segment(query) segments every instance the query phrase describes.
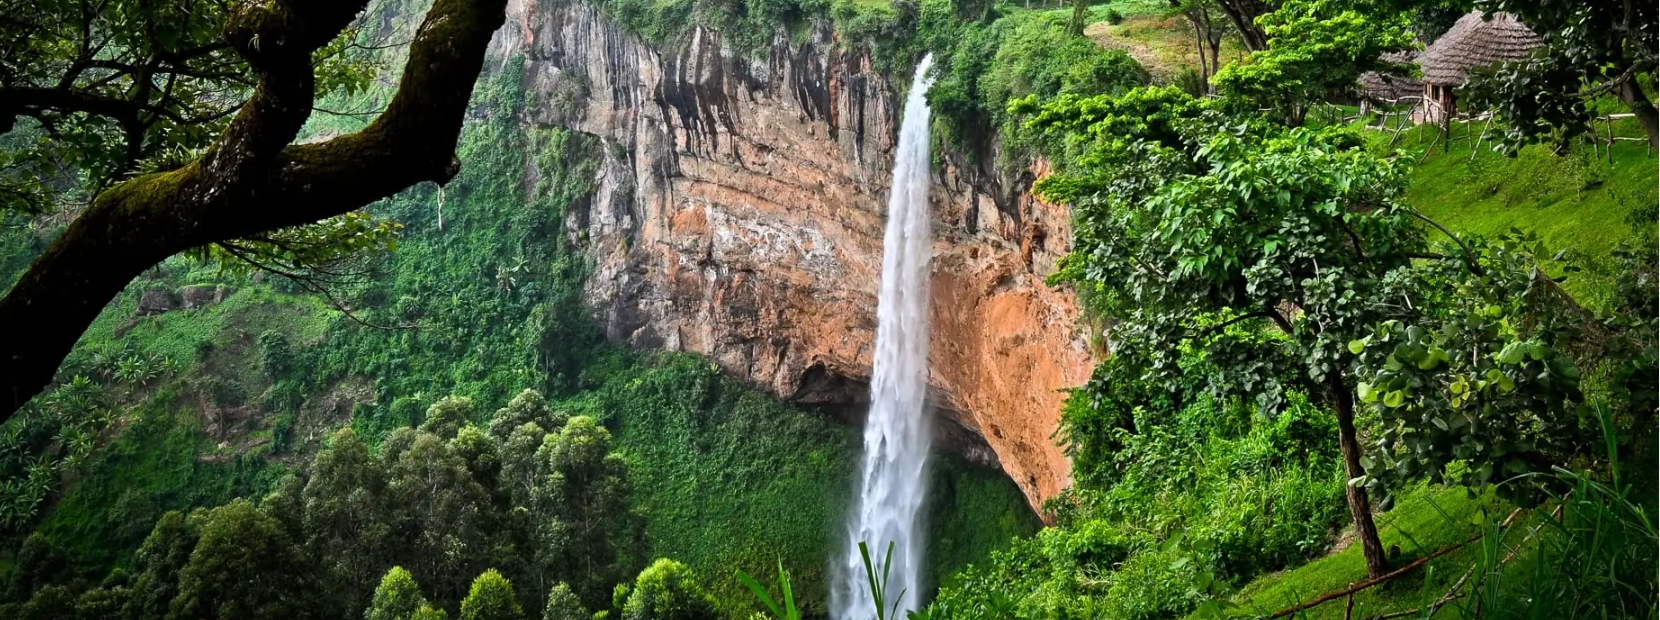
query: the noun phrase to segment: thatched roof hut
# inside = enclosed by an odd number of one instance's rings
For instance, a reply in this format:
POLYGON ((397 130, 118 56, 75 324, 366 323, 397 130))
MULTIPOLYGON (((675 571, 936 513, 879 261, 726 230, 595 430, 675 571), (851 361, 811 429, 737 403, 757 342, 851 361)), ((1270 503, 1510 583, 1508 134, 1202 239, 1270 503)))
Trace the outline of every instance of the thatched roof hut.
POLYGON ((1456 87, 1465 84, 1471 69, 1484 67, 1502 62, 1523 60, 1536 48, 1543 44, 1542 39, 1513 15, 1506 13, 1496 13, 1489 16, 1479 11, 1472 11, 1459 19, 1451 29, 1426 48, 1419 59, 1426 84, 1456 87))
POLYGON ((1424 105, 1416 115, 1420 121, 1441 122, 1456 114, 1456 97, 1453 90, 1466 84, 1470 71, 1499 63, 1526 59, 1534 49, 1543 45, 1542 39, 1512 14, 1498 13, 1487 15, 1479 11, 1472 11, 1459 19, 1452 28, 1425 49, 1418 59, 1423 75, 1424 105))

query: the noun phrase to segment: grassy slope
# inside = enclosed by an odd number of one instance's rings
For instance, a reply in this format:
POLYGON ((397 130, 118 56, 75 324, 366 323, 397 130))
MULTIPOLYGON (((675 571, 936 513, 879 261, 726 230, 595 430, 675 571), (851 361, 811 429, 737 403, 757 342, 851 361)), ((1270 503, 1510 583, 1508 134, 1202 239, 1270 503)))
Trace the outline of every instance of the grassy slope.
MULTIPOLYGON (((1578 144, 1570 155, 1558 157, 1542 144, 1526 148, 1515 157, 1506 157, 1483 147, 1472 156, 1471 140, 1463 139, 1466 131, 1474 131, 1479 139, 1480 125, 1456 126, 1451 147, 1433 146, 1417 167, 1407 201, 1427 215, 1454 230, 1490 236, 1502 234, 1514 227, 1537 234, 1550 252, 1569 250, 1568 259, 1586 271, 1570 277, 1565 286, 1576 296, 1596 306, 1605 300, 1611 268, 1605 260, 1609 253, 1633 234, 1625 219, 1635 209, 1653 209, 1657 202, 1656 159, 1641 143, 1621 142, 1614 147, 1611 165, 1606 152, 1594 161, 1587 146, 1578 144)), ((1635 137, 1642 134, 1629 120, 1616 127, 1620 135, 1635 137)), ((1409 147, 1416 147, 1428 127, 1402 139, 1409 147)))
MULTIPOLYGON (((1472 147, 1458 129, 1451 148, 1427 148, 1433 139, 1427 127, 1407 135, 1401 144, 1424 158, 1415 170, 1407 201, 1456 232, 1498 235, 1515 228, 1535 233, 1551 251, 1570 250, 1569 258, 1584 269, 1565 284, 1576 296, 1595 305, 1608 293, 1608 265, 1598 259, 1634 234, 1625 217, 1633 210, 1656 205, 1656 157, 1639 143, 1620 143, 1614 148, 1612 165, 1605 158, 1592 162, 1584 152, 1558 158, 1543 147, 1530 147, 1511 159, 1483 148, 1472 157, 1472 147)), ((1405 494, 1392 511, 1379 516, 1378 525, 1385 546, 1400 544, 1403 563, 1481 531, 1472 521, 1483 514, 1504 515, 1510 507, 1497 499, 1469 500, 1461 489, 1419 488, 1405 494)), ((1358 547, 1350 548, 1287 572, 1261 578, 1243 588, 1234 600, 1247 610, 1269 613, 1365 579, 1365 571, 1358 547)), ((1428 573, 1420 571, 1355 596, 1354 617, 1372 617, 1377 614, 1420 607, 1423 596, 1440 596, 1473 562, 1474 549, 1463 549, 1432 561, 1428 573)), ((1297 617, 1343 619, 1345 601, 1334 601, 1297 617)), ((1621 126, 1620 135, 1640 135, 1634 126, 1621 126)), ((1456 612, 1448 608, 1436 617, 1450 617, 1456 612)))

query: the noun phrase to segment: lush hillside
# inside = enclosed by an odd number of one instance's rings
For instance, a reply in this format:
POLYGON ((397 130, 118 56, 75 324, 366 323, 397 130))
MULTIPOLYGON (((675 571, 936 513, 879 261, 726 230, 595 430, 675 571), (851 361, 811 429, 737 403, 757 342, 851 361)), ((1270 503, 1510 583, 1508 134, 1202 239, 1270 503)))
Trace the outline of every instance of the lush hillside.
MULTIPOLYGON (((1089 380, 1069 392, 1053 438, 1070 460, 1070 487, 1046 504, 1043 527, 1004 474, 937 452, 930 475, 923 608, 885 610, 878 620, 1159 620, 1175 618, 1656 618, 1660 521, 1657 259, 1655 126, 1621 116, 1618 143, 1591 145, 1605 113, 1653 114, 1653 8, 1598 0, 1574 5, 1467 0, 1117 0, 1093 5, 952 0, 596 0, 593 6, 624 30, 671 54, 697 26, 722 32, 721 57, 751 62, 820 34, 899 84, 925 53, 935 57, 932 138, 940 169, 1070 209, 1072 239, 1048 284, 1073 290, 1101 355, 1089 380), (1542 45, 1508 65, 1471 68, 1456 97, 1467 114, 1439 126, 1360 114, 1358 80, 1440 36, 1470 8, 1514 10, 1542 45), (1221 37, 1204 53, 1203 27, 1221 37)), ((0 427, 0 619, 315 618, 514 620, 794 620, 827 616, 830 563, 854 489, 859 437, 833 415, 763 394, 695 355, 625 349, 604 340, 583 300, 590 268, 571 214, 591 198, 602 153, 625 152, 597 137, 527 121, 523 59, 491 60, 465 108, 458 175, 442 187, 425 182, 347 215, 191 250, 147 268, 89 325, 49 386, 0 427), (738 570, 770 580, 787 571, 766 595, 736 580, 738 570)), ((133 65, 102 58, 0 8, 0 95, 0 162, 0 280, 9 286, 93 200, 199 170, 224 119, 187 116, 248 88, 278 55, 317 71, 319 100, 301 136, 309 140, 359 130, 393 93, 393 69, 419 41, 411 20, 428 2, 389 0, 328 45, 309 36, 264 40, 241 29, 314 27, 300 19, 229 20, 220 3, 176 11, 118 0, 77 10, 152 24, 108 52, 163 49, 133 65), (98 107, 61 110, 10 90, 65 68, 116 72, 89 84, 73 75, 56 90, 97 96, 98 107), (109 101, 148 93, 146 70, 200 58, 216 64, 174 69, 184 97, 127 111, 109 101), (118 144, 148 123, 160 128, 150 140, 118 144), (114 106, 125 124, 92 118, 114 106), (170 44, 208 41, 180 55, 170 44)), ((77 17, 39 19, 60 35, 77 17)), ((305 2, 244 6, 286 11, 305 2)))
MULTIPOLYGON (((476 424, 527 387, 544 393, 557 415, 591 417, 610 429, 633 486, 631 505, 646 527, 636 558, 670 557, 688 564, 728 613, 742 616, 756 602, 731 576, 737 568, 761 575, 780 562, 805 579, 797 596, 810 608, 824 610, 827 559, 853 488, 858 445, 854 432, 824 412, 803 410, 733 381, 697 357, 628 352, 604 343, 581 304, 583 261, 564 227, 564 208, 591 193, 596 139, 560 130, 520 126, 517 63, 486 77, 476 96, 481 118, 467 126, 460 149, 464 172, 446 188, 418 187, 369 209, 370 216, 399 224, 396 249, 350 265, 353 276, 326 286, 327 296, 281 277, 224 270, 216 263, 180 258, 162 264, 112 302, 65 363, 63 377, 86 376, 109 412, 90 427, 93 445, 81 453, 58 447, 48 435, 10 449, 19 472, 41 454, 65 464, 28 515, 12 519, 4 557, 13 603, 54 582, 75 589, 98 584, 114 568, 135 571, 135 553, 166 511, 218 506, 238 497, 259 499, 289 473, 313 476, 312 455, 343 425, 374 446, 398 429, 422 425, 435 401, 451 395, 473 399, 476 424), (535 186, 520 182, 535 168, 535 186)), ((1019 491, 1002 475, 943 452, 936 459, 931 575, 942 576, 1038 526, 1019 491)), ((41 246, 26 239, 51 234, 40 226, 7 229, 6 265, 19 265, 41 246)), ((23 422, 62 423, 43 408, 23 422)), ((324 116, 321 132, 341 123, 324 116)))

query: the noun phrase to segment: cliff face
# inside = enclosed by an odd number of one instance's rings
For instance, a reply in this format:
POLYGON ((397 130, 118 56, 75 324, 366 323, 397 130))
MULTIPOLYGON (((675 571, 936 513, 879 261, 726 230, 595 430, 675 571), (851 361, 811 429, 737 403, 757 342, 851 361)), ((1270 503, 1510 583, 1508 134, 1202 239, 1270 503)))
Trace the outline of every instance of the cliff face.
MULTIPOLYGON (((690 351, 708 356, 727 371, 785 397, 862 414, 871 364, 885 209, 900 106, 895 87, 870 69, 868 57, 836 50, 828 29, 818 28, 807 43, 776 40, 764 63, 723 48, 718 33, 698 28, 672 49, 655 50, 585 3, 514 0, 492 57, 524 56, 528 123, 561 126, 597 136, 606 144, 598 191, 586 208, 569 213, 569 230, 587 249, 596 266, 586 291, 611 339, 637 347, 690 351)), ((1069 483, 1069 463, 1052 440, 1065 388, 1083 383, 1093 363, 1071 295, 1042 284, 1071 237, 1067 210, 969 179, 950 165, 936 176, 931 196, 935 244, 932 277, 931 398, 947 435, 1005 469, 1035 507, 1069 483)))

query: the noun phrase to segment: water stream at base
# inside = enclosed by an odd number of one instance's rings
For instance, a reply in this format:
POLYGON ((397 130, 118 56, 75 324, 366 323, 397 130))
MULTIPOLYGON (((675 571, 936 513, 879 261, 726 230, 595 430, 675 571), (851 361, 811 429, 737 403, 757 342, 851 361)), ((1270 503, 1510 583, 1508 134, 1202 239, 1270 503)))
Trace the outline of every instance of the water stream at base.
POLYGON ((871 386, 871 405, 864 432, 864 452, 856 505, 849 517, 846 555, 833 565, 836 581, 831 591, 832 616, 837 620, 871 620, 877 616, 857 543, 866 542, 878 575, 890 542, 894 544, 886 591, 890 610, 897 600, 900 619, 917 604, 923 551, 920 511, 925 495, 925 465, 932 438, 924 412, 927 375, 928 333, 928 266, 931 255, 928 196, 929 182, 929 109, 924 95, 933 81, 927 76, 932 57, 925 57, 918 67, 904 107, 888 208, 877 313, 878 323, 871 386))

